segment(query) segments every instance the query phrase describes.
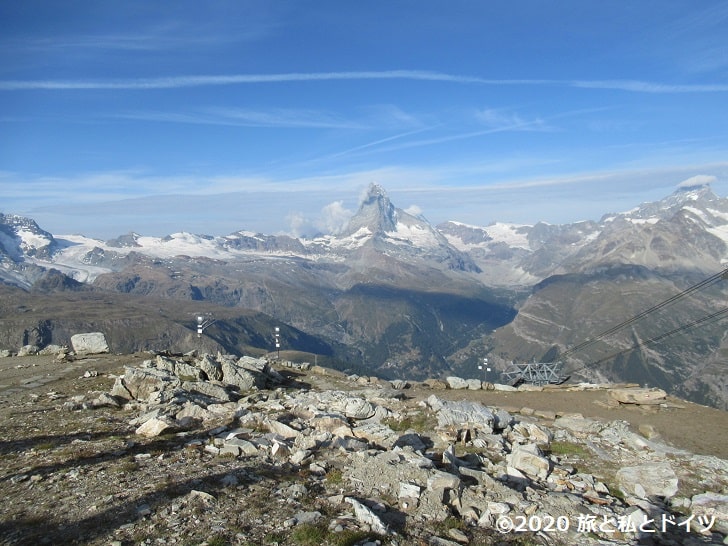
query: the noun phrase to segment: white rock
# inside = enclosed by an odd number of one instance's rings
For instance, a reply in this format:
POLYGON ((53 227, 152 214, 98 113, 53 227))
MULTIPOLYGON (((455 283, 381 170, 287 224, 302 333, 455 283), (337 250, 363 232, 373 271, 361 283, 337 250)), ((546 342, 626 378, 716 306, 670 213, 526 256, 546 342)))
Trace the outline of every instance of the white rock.
POLYGON ((454 376, 450 376, 445 379, 449 388, 454 390, 467 389, 468 387, 468 383, 465 379, 458 377, 454 376))
POLYGON ((712 517, 714 522, 713 529, 714 529, 724 534, 728 534, 728 495, 709 492, 693 496, 691 502, 691 514, 708 522, 712 517))
POLYGON ((378 516, 369 508, 357 500, 351 497, 346 497, 345 501, 353 506, 354 510, 355 516, 360 523, 368 525, 373 532, 383 535, 389 535, 390 531, 378 516))
POLYGON ((299 436, 300 432, 285 424, 277 420, 269 419, 265 423, 269 430, 275 434, 287 439, 293 439, 299 436))
POLYGON ((443 427, 468 428, 472 428, 485 433, 491 433, 493 429, 494 419, 493 412, 488 408, 477 402, 469 401, 453 401, 441 400, 433 395, 428 398, 428 404, 437 412, 438 426, 443 427))
POLYGON ((138 435, 150 438, 155 437, 173 426, 173 424, 168 418, 152 418, 147 421, 137 428, 135 432, 138 435))
POLYGON ((18 350, 17 356, 26 356, 33 355, 37 354, 39 349, 38 346, 34 345, 25 345, 18 350))
POLYGON ((548 459, 543 457, 535 444, 528 444, 514 446, 512 453, 506 457, 509 465, 521 472, 531 479, 546 479, 550 470, 550 463, 548 459))
POLYGON ((509 385, 494 383, 493 386, 493 391, 510 392, 517 392, 518 390, 517 388, 509 385))
POLYGON ((482 381, 478 379, 466 379, 467 387, 470 390, 480 390, 482 387, 482 381))
POLYGON ((75 352, 81 354, 88 354, 109 353, 109 348, 106 339, 103 333, 99 332, 76 334, 71 337, 71 343, 75 352))
POLYGON ((645 498, 651 495, 661 496, 669 498, 675 495, 678 489, 678 479, 670 464, 666 461, 662 461, 629 467, 624 467, 617 471, 616 476, 617 483, 625 494, 633 495, 639 498, 645 498))
POLYGON ((406 482, 400 482, 399 487, 399 491, 398 498, 419 499, 421 491, 421 487, 418 485, 406 482))
POLYGON ((359 398, 348 398, 344 407, 344 414, 348 417, 359 420, 367 419, 371 417, 375 414, 374 406, 366 400, 359 398))

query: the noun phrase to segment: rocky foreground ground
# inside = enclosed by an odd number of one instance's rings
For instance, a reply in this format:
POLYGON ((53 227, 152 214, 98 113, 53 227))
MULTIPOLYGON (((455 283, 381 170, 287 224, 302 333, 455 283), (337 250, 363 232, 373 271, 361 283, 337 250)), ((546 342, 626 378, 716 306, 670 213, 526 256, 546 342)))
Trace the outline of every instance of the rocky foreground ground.
POLYGON ((625 404, 623 388, 584 385, 540 390, 476 390, 447 388, 447 382, 388 382, 319 368, 220 355, 93 355, 60 360, 53 355, 0 358, 0 496, 0 544, 209 544, 453 545, 518 544, 728 544, 728 413, 668 398, 625 404))

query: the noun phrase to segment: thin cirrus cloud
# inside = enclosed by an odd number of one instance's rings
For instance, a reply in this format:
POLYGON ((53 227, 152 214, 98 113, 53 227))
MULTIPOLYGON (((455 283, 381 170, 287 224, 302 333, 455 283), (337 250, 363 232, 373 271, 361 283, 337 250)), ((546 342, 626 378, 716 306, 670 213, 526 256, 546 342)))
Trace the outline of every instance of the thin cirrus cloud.
POLYGON ((548 130, 548 126, 544 120, 538 118, 530 120, 526 120, 518 114, 500 109, 487 108, 476 112, 475 117, 479 122, 493 129, 518 130, 548 130))
POLYGON ((131 112, 115 115, 113 117, 132 120, 195 124, 255 127, 300 128, 341 129, 365 129, 370 127, 365 121, 352 120, 328 112, 310 109, 295 109, 275 108, 264 110, 258 110, 238 108, 211 108, 193 112, 173 112, 143 111, 131 112))
POLYGON ((431 71, 409 70, 389 70, 387 71, 360 71, 262 74, 202 75, 188 75, 151 78, 108 80, 12 80, 0 81, 0 90, 6 91, 23 90, 138 90, 184 88, 192 87, 293 82, 344 80, 377 80, 394 79, 424 81, 435 81, 465 84, 528 86, 543 85, 598 89, 615 90, 643 93, 691 93, 724 92, 728 91, 728 84, 674 84, 633 80, 561 80, 539 79, 490 79, 431 71))

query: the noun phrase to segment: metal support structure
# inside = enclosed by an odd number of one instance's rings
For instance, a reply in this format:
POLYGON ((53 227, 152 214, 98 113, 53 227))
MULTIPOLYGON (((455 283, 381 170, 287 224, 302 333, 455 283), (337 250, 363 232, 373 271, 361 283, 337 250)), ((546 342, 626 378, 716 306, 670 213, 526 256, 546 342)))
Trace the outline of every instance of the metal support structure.
POLYGON ((508 384, 515 386, 522 383, 528 383, 536 385, 555 384, 561 384, 568 380, 570 376, 564 376, 560 375, 563 366, 563 362, 550 362, 546 363, 540 362, 533 362, 522 364, 512 364, 509 368, 502 372, 502 374, 508 384))
POLYGON ((197 315, 197 334, 198 338, 200 338, 204 330, 208 327, 215 322, 215 320, 212 315, 212 313, 207 313, 204 315, 197 315))
POLYGON ((488 358, 486 357, 484 358, 483 359, 483 364, 478 364, 478 369, 483 371, 484 375, 484 381, 488 382, 489 377, 491 370, 491 369, 488 364, 488 358))
POLYGON ((274 330, 275 347, 277 352, 277 359, 280 360, 280 327, 276 326, 274 330))

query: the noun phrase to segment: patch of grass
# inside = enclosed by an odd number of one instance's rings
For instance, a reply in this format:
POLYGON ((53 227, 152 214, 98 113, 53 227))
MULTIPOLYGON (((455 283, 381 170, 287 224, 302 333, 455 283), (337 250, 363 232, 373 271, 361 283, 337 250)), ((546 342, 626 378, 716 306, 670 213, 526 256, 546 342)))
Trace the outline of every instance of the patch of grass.
POLYGON ((450 516, 444 520, 440 522, 435 523, 434 527, 435 533, 447 533, 448 530, 454 529, 463 530, 466 526, 462 519, 450 516))
POLYGON ((381 421, 395 432, 404 432, 408 430, 413 430, 419 433, 433 430, 436 424, 434 418, 427 413, 422 411, 411 414, 409 414, 400 420, 392 417, 386 418, 381 421))
MULTIPOLYGON (((290 538, 294 544, 302 546, 318 546, 324 544, 332 546, 352 546, 366 539, 373 540, 377 539, 381 540, 383 544, 387 543, 385 537, 370 532, 350 530, 344 530, 339 532, 329 531, 324 523, 316 524, 302 524, 295 527, 290 534, 290 538)), ((284 539, 278 534, 274 534, 278 541, 282 541, 284 539)))
POLYGON ((333 546, 352 546, 366 539, 373 540, 379 537, 363 531, 345 530, 344 531, 329 534, 329 543, 333 546))
POLYGON ((329 534, 327 529, 322 524, 302 524, 295 527, 291 533, 291 537, 295 544, 299 544, 303 546, 312 546, 322 544, 329 534))
POLYGON ((120 473, 130 473, 138 471, 140 467, 136 461, 132 459, 129 459, 124 461, 118 466, 117 471, 120 473))
POLYGON ((205 541, 208 546, 226 546, 231 544, 225 535, 221 534, 217 534, 209 539, 205 541))
POLYGON ((622 503, 626 503, 626 498, 620 487, 613 483, 609 482, 604 482, 611 496, 616 498, 622 502, 622 503))
POLYGON ((340 485, 343 481, 343 475, 341 469, 333 469, 327 473, 325 478, 327 483, 333 485, 340 485))
POLYGON ((552 454, 558 456, 565 456, 576 457, 584 459, 590 457, 590 452, 584 447, 576 443, 561 441, 552 441, 548 450, 552 454))

